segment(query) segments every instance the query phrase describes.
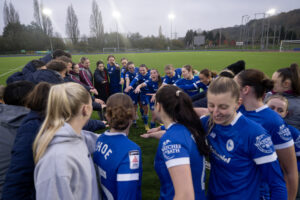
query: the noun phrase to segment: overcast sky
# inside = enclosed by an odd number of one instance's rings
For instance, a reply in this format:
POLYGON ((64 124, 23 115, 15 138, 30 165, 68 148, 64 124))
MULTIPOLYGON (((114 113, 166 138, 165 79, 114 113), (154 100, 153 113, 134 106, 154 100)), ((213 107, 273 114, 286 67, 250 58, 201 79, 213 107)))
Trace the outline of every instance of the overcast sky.
MULTIPOLYGON (((209 30, 216 28, 232 26, 241 24, 241 19, 243 15, 249 15, 252 19, 255 13, 262 13, 274 7, 278 13, 300 8, 300 0, 96 0, 102 13, 103 21, 105 32, 111 32, 116 30, 116 22, 112 16, 113 10, 117 10, 122 14, 118 26, 120 32, 124 33, 133 32, 140 32, 143 36, 152 35, 158 36, 158 30, 160 25, 162 26, 163 34, 169 37, 171 30, 171 23, 168 17, 168 13, 174 13, 175 17, 172 23, 173 32, 177 31, 177 37, 183 37, 188 29, 198 30, 196 29, 209 30)), ((44 6, 52 10, 52 14, 51 18, 55 32, 59 32, 64 37, 66 37, 65 30, 66 13, 68 5, 72 4, 79 21, 80 34, 90 35, 89 22, 91 11, 92 0, 43 0, 44 6)), ((20 20, 22 24, 29 24, 33 19, 33 0, 6 0, 12 2, 20 16, 20 20)), ((2 35, 4 26, 3 17, 3 8, 4 0, 0 0, 0 31, 2 35)))

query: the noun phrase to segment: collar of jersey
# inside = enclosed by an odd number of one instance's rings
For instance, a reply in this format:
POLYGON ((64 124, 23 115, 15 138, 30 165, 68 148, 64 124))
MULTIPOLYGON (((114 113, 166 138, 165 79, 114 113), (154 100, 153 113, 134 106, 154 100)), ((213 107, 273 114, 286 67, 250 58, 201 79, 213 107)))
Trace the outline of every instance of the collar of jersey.
POLYGON ((234 126, 240 117, 242 116, 241 112, 238 112, 234 119, 233 120, 230 124, 232 126, 234 126))
POLYGON ((119 132, 111 133, 108 131, 107 130, 104 134, 108 136, 114 136, 119 135, 123 135, 127 137, 128 136, 124 133, 119 132))
POLYGON ((165 129, 167 130, 172 127, 172 126, 176 124, 175 122, 173 123, 172 123, 165 129))
POLYGON ((256 109, 255 112, 259 112, 269 107, 267 105, 263 105, 262 107, 256 109))

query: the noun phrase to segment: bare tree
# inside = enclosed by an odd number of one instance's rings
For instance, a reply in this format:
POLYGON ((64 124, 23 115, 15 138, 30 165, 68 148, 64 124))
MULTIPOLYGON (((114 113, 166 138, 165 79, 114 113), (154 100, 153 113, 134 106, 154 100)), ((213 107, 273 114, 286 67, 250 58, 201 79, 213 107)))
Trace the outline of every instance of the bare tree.
POLYGON ((20 23, 19 19, 19 15, 15 9, 12 3, 10 2, 8 6, 6 1, 7 0, 5 0, 3 10, 4 23, 6 27, 9 23, 20 23))
POLYGON ((159 35, 158 33, 159 38, 163 38, 164 37, 162 32, 162 28, 163 27, 159 26, 159 35))
POLYGON ((78 40, 80 33, 78 25, 78 20, 74 10, 72 4, 68 7, 67 11, 66 28, 66 33, 70 39, 71 39, 73 44, 75 44, 79 41, 78 40))
POLYGON ((96 37, 97 41, 102 41, 102 40, 104 36, 104 29, 103 25, 101 12, 98 6, 98 5, 95 0, 93 0, 92 5, 92 13, 90 17, 90 26, 91 34, 96 37))
POLYGON ((52 23, 50 17, 46 15, 42 12, 43 10, 43 5, 41 4, 39 4, 38 0, 33 0, 34 12, 34 17, 36 25, 41 28, 46 35, 51 36, 53 32, 53 28, 52 23))

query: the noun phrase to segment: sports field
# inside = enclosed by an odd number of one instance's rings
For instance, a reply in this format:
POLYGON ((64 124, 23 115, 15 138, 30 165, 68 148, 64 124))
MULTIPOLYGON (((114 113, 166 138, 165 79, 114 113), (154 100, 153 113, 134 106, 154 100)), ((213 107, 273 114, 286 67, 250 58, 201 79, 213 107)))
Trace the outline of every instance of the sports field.
MULTIPOLYGON (((286 52, 234 52, 212 51, 202 51, 200 52, 177 52, 155 53, 145 53, 123 54, 115 54, 116 60, 119 61, 122 57, 126 57, 129 61, 133 61, 135 65, 146 64, 150 68, 156 68, 163 76, 163 69, 166 64, 172 64, 177 68, 187 64, 192 65, 194 69, 200 70, 206 68, 217 72, 229 65, 239 60, 244 60, 246 63, 246 68, 254 68, 262 70, 270 77, 276 69, 289 66, 292 63, 296 63, 300 64, 300 53, 286 52)), ((132 128, 129 137, 141 147, 143 156, 143 176, 142 191, 143 199, 158 199, 159 193, 159 181, 154 170, 154 163, 153 163, 158 141, 151 139, 143 139, 138 136, 146 131, 142 127, 142 121, 139 119, 139 129, 132 128)), ((22 67, 29 61, 33 59, 40 58, 35 56, 25 56, 21 57, 0 57, 0 84, 4 84, 8 76, 17 71, 21 71, 22 67)), ((93 72, 95 69, 95 63, 99 60, 106 62, 107 54, 99 54, 95 55, 73 55, 71 59, 75 62, 79 62, 80 57, 85 56, 89 58, 91 62, 91 68, 93 72)), ((96 118, 97 115, 94 113, 92 118, 96 118)))

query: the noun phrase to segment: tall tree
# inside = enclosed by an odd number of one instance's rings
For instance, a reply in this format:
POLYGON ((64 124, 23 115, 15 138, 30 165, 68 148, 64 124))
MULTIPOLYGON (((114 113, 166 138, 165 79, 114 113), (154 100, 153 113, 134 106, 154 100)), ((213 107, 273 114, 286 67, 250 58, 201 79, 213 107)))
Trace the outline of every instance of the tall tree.
POLYGON ((77 44, 80 33, 78 25, 78 20, 74 10, 72 4, 68 7, 67 11, 66 28, 66 33, 71 40, 73 44, 77 44))
POLYGON ((93 0, 92 5, 92 13, 90 17, 90 28, 92 35, 96 37, 97 41, 102 41, 104 36, 104 29, 103 25, 101 12, 98 6, 98 5, 95 0, 93 0))
POLYGON ((41 4, 39 4, 38 0, 33 0, 34 14, 35 23, 46 35, 51 36, 53 33, 53 28, 52 23, 50 17, 44 14, 43 11, 43 5, 41 4))
POLYGON ((189 46, 193 45, 194 35, 195 34, 193 30, 188 30, 184 39, 185 42, 187 46, 189 46))
POLYGON ((163 27, 159 26, 159 36, 158 34, 159 38, 163 38, 162 28, 163 27))
POLYGON ((19 19, 19 15, 15 9, 12 3, 10 2, 8 6, 6 1, 7 0, 5 0, 3 9, 4 25, 6 26, 10 23, 20 23, 19 19))

